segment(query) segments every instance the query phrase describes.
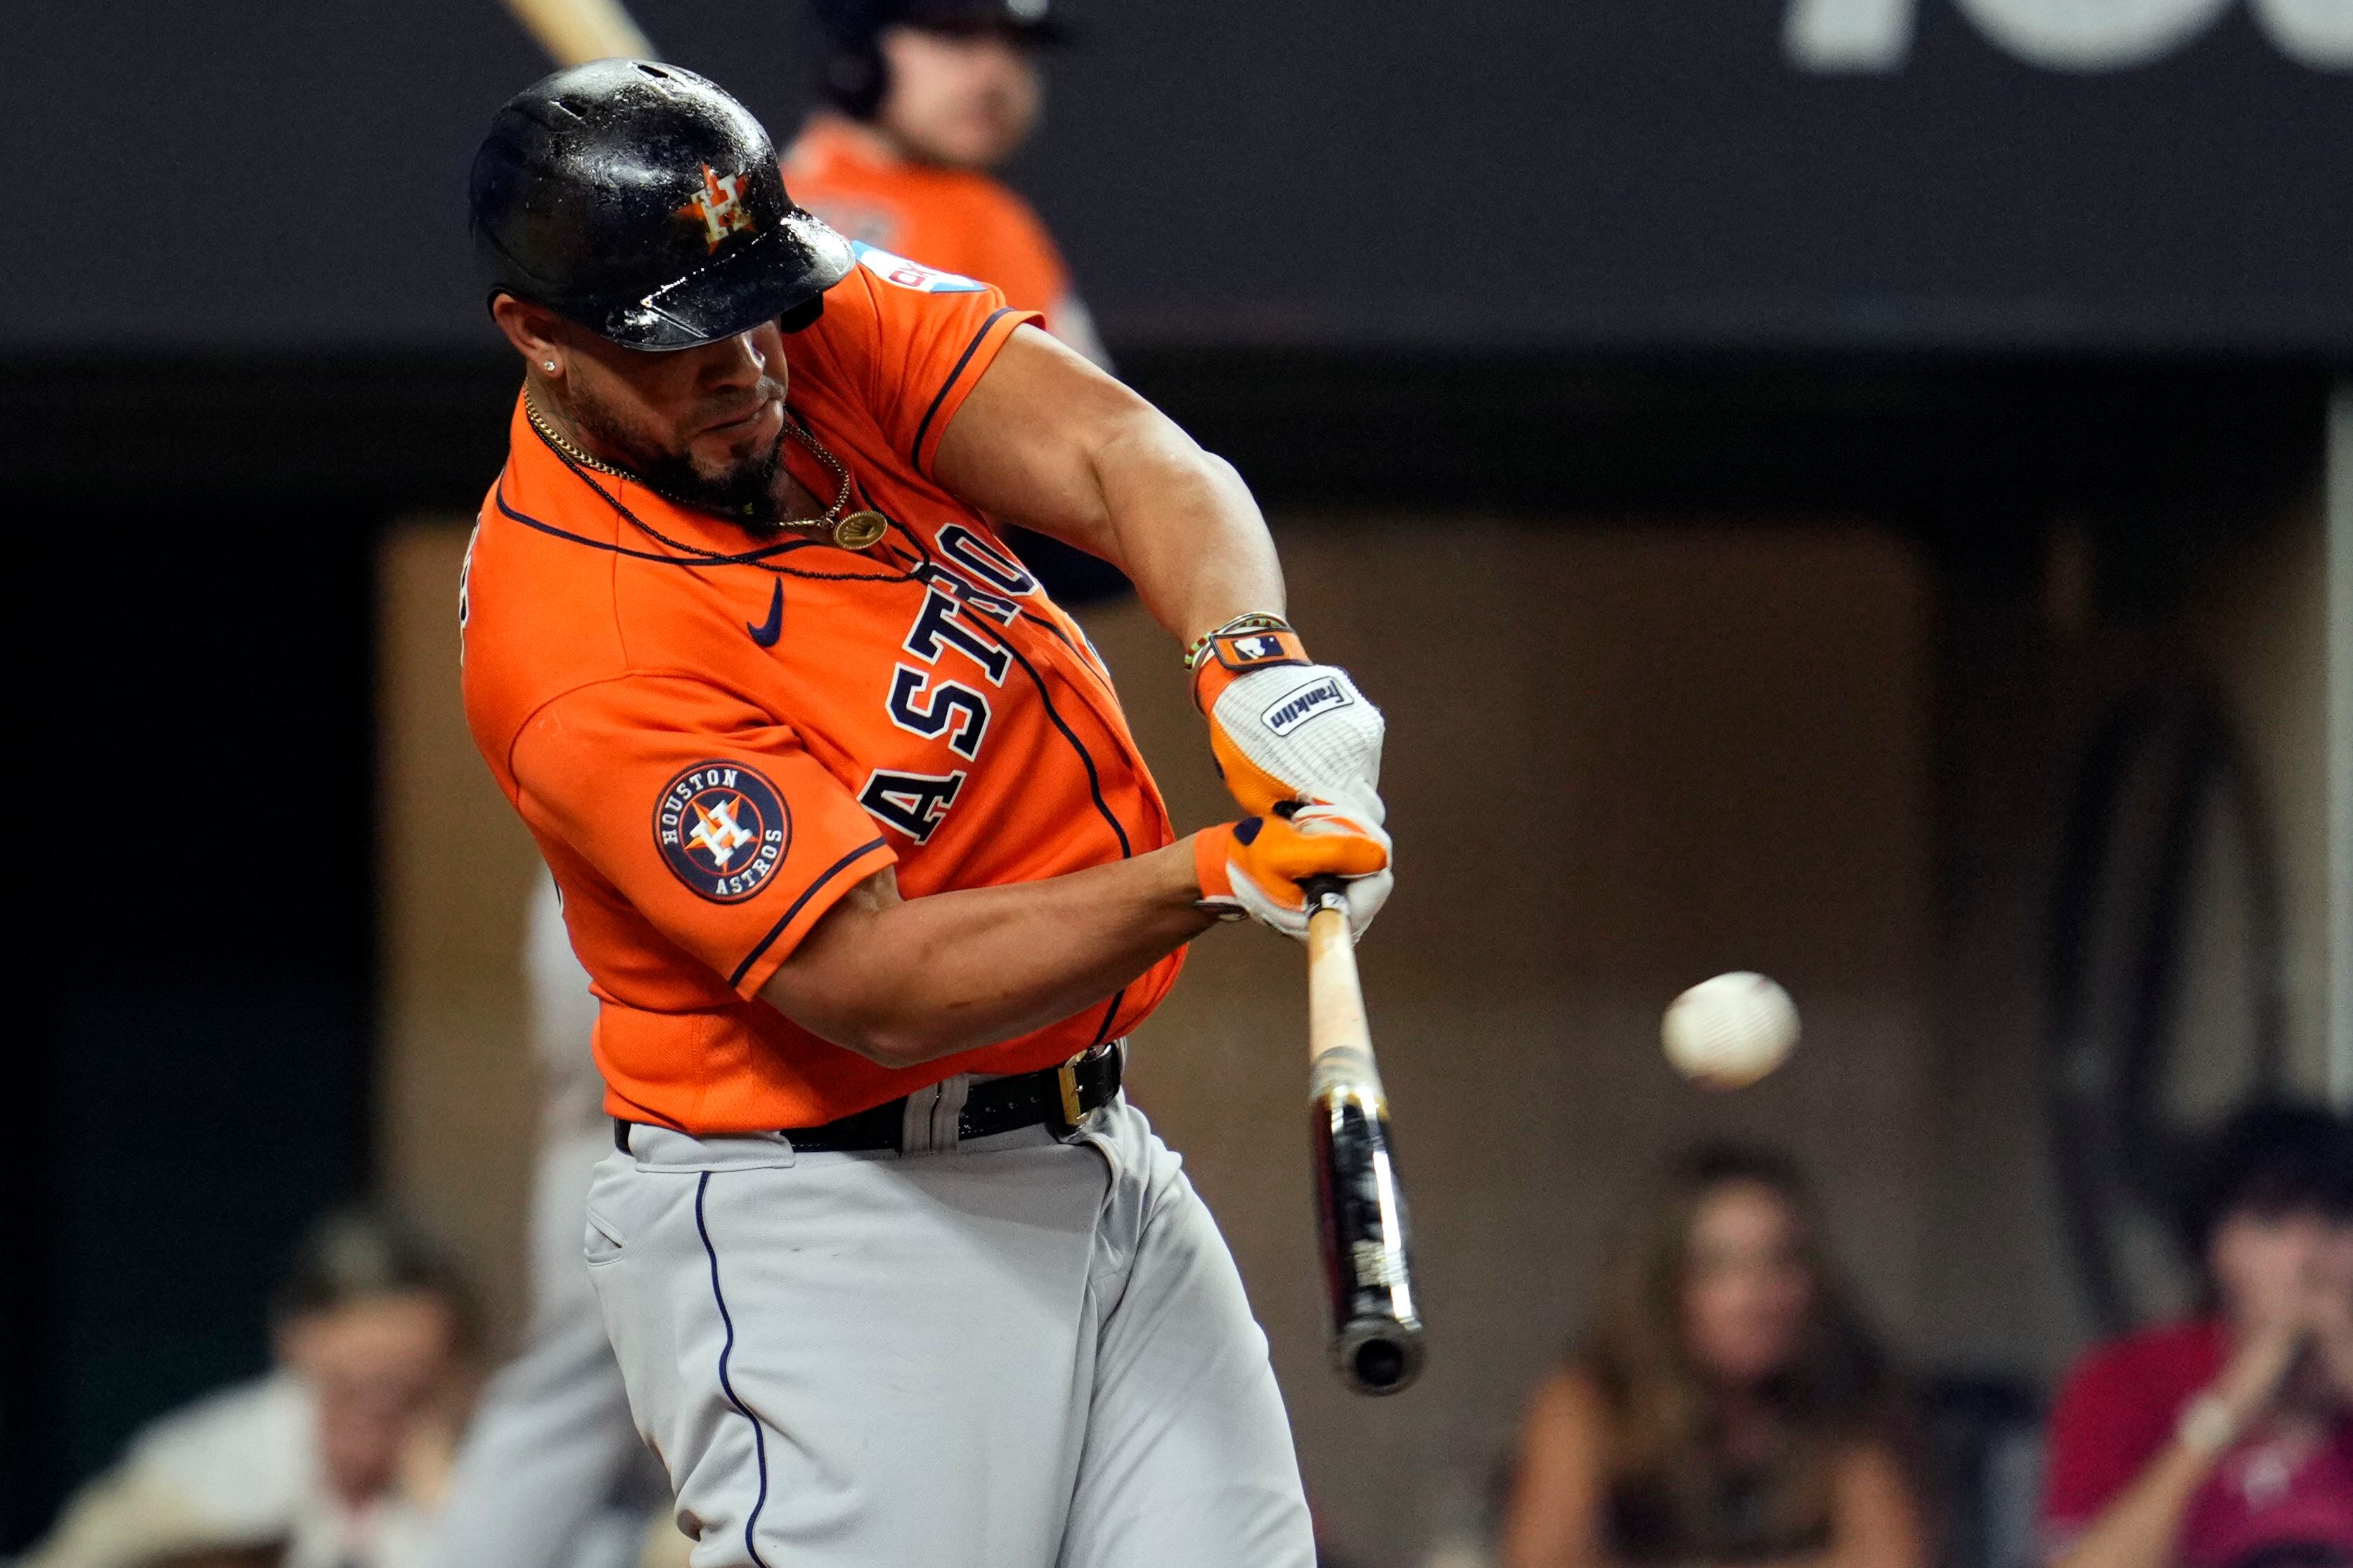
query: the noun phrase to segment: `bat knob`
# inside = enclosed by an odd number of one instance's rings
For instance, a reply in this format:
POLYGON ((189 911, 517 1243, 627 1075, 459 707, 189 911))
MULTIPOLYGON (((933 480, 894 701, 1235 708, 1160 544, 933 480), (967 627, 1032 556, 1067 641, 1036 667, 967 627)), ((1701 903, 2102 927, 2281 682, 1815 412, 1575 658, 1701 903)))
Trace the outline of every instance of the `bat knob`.
POLYGON ((1373 1341, 1359 1348, 1356 1354, 1352 1369, 1356 1382, 1368 1389, 1388 1390, 1398 1384, 1405 1377, 1408 1368, 1408 1357, 1401 1347, 1388 1341, 1373 1341))
POLYGON ((1345 909, 1345 879, 1334 875, 1320 875, 1302 879, 1301 885, 1304 892, 1307 904, 1311 910, 1327 907, 1345 909))
POLYGON ((1400 1393, 1419 1377, 1425 1355, 1419 1321, 1367 1318, 1350 1325, 1335 1335, 1330 1348, 1335 1367, 1346 1385, 1358 1394, 1378 1396, 1400 1393))

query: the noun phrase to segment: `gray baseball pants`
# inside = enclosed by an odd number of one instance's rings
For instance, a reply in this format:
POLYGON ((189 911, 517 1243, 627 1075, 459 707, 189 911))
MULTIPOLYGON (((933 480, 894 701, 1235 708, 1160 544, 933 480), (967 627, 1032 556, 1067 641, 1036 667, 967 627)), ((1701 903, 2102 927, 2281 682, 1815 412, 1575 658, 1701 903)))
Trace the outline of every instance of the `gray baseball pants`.
MULTIPOLYGON (((699 1568, 1313 1568, 1311 1531, 1282 1402, 1230 1254, 1172 1153, 1122 1099, 1065 1143, 1039 1128, 917 1154, 796 1152, 780 1135, 698 1139, 646 1126, 598 1166, 588 1196, 587 1258, 639 1431, 666 1465, 699 1568)), ((943 1110, 960 1102, 960 1079, 941 1089, 943 1110)))

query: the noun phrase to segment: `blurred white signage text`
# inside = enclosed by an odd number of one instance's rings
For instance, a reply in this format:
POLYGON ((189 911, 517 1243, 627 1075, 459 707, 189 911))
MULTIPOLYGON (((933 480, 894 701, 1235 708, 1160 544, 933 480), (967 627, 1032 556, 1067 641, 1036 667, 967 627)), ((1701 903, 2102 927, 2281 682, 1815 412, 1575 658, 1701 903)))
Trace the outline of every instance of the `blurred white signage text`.
MULTIPOLYGON (((2060 72, 2101 72, 2141 67, 2185 47, 2213 27, 2240 0, 1949 0, 1990 42, 2023 62, 2060 72)), ((1925 0, 1789 0, 1784 29, 1788 55, 1800 68, 1823 73, 1887 73, 1901 69, 1909 56, 1916 16, 1925 0)), ((2265 35, 2285 56, 2319 70, 2353 70, 2353 0, 2245 0, 2265 35)))

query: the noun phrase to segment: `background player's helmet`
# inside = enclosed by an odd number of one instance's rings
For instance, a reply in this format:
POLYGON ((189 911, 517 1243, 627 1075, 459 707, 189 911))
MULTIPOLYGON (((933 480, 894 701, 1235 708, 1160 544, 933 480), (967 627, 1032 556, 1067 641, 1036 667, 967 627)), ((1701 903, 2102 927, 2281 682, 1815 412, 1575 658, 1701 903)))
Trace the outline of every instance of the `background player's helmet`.
POLYGON ((669 352, 718 341, 782 316, 789 327, 814 319, 822 292, 847 274, 854 260, 848 242, 789 200, 769 135, 747 109, 709 80, 678 67, 607 58, 557 72, 524 89, 501 108, 475 157, 470 178, 470 220, 479 263, 491 290, 535 301, 627 348, 669 352))
POLYGON ((1067 31, 1052 0, 813 0, 814 12, 828 47, 822 84, 826 96, 841 110, 862 121, 874 117, 887 90, 887 77, 879 40, 884 29, 896 24, 950 33, 996 31, 1038 46, 1066 42, 1067 31))

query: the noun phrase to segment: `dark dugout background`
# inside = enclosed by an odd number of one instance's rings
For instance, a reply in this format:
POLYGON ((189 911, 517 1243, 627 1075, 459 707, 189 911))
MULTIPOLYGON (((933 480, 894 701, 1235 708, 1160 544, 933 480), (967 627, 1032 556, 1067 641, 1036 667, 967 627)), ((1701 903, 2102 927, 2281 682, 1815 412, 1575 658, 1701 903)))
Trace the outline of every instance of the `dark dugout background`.
MULTIPOLYGON (((1243 468, 1271 508, 1370 503, 1565 514, 1873 515, 1908 532, 1949 577, 2023 585, 2043 523, 2060 512, 2120 548, 2104 594, 2158 614, 2220 494, 2276 498, 2309 480, 2327 377, 2353 360, 2353 79, 2291 52, 2240 3, 2128 69, 2068 73, 2028 64, 1980 25, 1993 0, 1919 0, 1895 68, 1824 74, 1792 59, 1785 0, 1498 0, 1481 5, 1096 2, 1053 75, 1046 134, 1012 174, 1059 233, 1127 377, 1243 468)), ((121 4, 8 7, 0 142, 17 190, 0 254, 0 477, 36 679, 35 776, 60 785, 33 839, 37 1033, 9 1081, 16 1215, 0 1289, 0 1552, 24 1542, 139 1421, 262 1362, 261 1294, 291 1235, 322 1205, 366 1187, 374 996, 374 545, 403 512, 470 510, 499 464, 514 373, 484 319, 463 236, 463 171, 488 113, 545 64, 493 0, 416 0, 382 7, 121 4)), ((788 136, 813 71, 797 5, 639 3, 638 17, 670 56, 729 85, 788 136)), ((2189 12, 2202 0, 2133 0, 2109 9, 2189 12)))
MULTIPOLYGON (((1610 0, 1450 5, 1192 0, 1088 6, 1082 47, 1057 66, 1046 136, 1018 174, 1074 257, 1099 319, 1115 342, 1543 344, 1716 342, 2225 346, 2297 352, 2353 347, 2353 205, 2343 200, 2353 84, 2292 59, 2240 4, 2176 52, 2141 68, 2080 76, 2034 68, 1991 44, 1949 0, 1918 0, 1915 36, 1894 75, 1827 76, 1797 68, 1783 45, 1788 0, 1610 0)), ((0 119, 28 204, 0 241, 0 342, 56 347, 459 346, 489 342, 461 243, 463 169, 488 112, 543 64, 491 0, 433 0, 356 10, 283 3, 195 9, 136 0, 112 7, 12 6, 10 56, 20 64, 0 119)), ((783 135, 797 119, 811 73, 797 6, 727 2, 637 7, 666 52, 738 91, 783 135)), ((2094 9, 2181 13, 2183 0, 2139 0, 2094 9)))

